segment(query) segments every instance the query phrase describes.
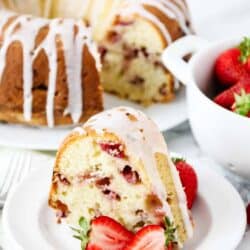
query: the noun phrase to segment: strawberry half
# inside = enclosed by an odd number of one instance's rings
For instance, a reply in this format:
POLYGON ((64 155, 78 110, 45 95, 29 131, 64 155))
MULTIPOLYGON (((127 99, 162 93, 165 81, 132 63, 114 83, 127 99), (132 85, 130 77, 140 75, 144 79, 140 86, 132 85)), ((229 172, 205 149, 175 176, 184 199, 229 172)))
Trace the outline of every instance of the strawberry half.
POLYGON ((133 233, 132 233, 125 228, 120 224, 114 220, 106 216, 100 216, 92 221, 91 224, 91 230, 89 236, 89 242, 86 249, 89 250, 121 250, 130 242, 133 237, 133 233))
POLYGON ((134 237, 134 238, 130 244, 124 249, 126 250, 164 250, 165 248, 165 241, 164 230, 161 226, 155 225, 149 225, 139 230, 134 237))
POLYGON ((247 70, 239 59, 241 55, 241 53, 240 49, 236 48, 232 48, 222 53, 217 59, 215 63, 215 72, 216 76, 221 84, 228 86, 230 86, 236 84, 241 78, 246 76, 247 74, 247 70))
POLYGON ((144 227, 137 232, 134 237, 132 241, 126 246, 124 250, 172 250, 174 245, 175 243, 176 245, 175 237, 175 233, 176 229, 173 225, 169 220, 168 218, 165 218, 165 229, 162 227, 158 225, 149 225, 144 227))
POLYGON ((235 85, 221 93, 213 99, 219 105, 225 108, 230 109, 235 102, 235 94, 236 94, 240 95, 243 89, 247 94, 250 93, 250 79, 249 77, 241 80, 235 85))
POLYGON ((198 181, 197 176, 192 166, 187 163, 184 159, 178 158, 174 158, 172 159, 179 173, 180 178, 186 194, 188 208, 191 209, 196 198, 197 194, 198 185, 198 181))

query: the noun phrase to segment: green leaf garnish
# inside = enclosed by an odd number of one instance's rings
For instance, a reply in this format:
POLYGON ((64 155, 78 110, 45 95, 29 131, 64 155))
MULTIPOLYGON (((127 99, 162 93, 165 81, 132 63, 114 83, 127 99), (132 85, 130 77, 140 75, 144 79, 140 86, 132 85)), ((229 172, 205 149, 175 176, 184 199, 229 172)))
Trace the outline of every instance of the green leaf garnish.
POLYGON ((81 241, 81 249, 84 250, 85 250, 89 240, 89 236, 90 226, 89 222, 83 217, 82 216, 79 220, 78 225, 79 223, 79 228, 75 228, 71 227, 72 230, 76 233, 73 237, 81 241))
POLYGON ((234 95, 235 99, 235 102, 233 106, 234 112, 243 116, 247 116, 250 112, 250 94, 246 94, 245 90, 243 88, 240 95, 236 94, 234 95))
POLYGON ((172 244, 176 244, 177 243, 175 235, 175 233, 177 229, 174 225, 174 223, 170 221, 168 217, 165 217, 165 221, 164 219, 165 225, 165 233, 164 231, 165 237, 165 246, 167 247, 172 244))
POLYGON ((238 47, 241 53, 240 58, 239 56, 239 61, 243 63, 246 63, 250 55, 250 38, 246 37, 245 36, 243 40, 238 47))

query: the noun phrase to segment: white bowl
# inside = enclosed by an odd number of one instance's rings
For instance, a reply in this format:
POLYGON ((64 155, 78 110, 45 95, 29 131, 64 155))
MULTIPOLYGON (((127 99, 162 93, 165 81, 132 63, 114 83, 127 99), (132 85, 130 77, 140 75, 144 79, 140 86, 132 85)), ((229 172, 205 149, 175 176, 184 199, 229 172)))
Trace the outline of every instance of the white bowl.
POLYGON ((227 167, 244 177, 250 179, 250 119, 231 112, 214 103, 209 97, 213 97, 213 91, 214 63, 219 54, 227 49, 235 46, 239 43, 241 39, 237 39, 233 40, 214 43, 209 43, 196 36, 187 36, 177 41, 168 47, 163 54, 163 61, 167 68, 182 82, 187 86, 187 97, 188 113, 191 127, 195 138, 202 149, 208 154, 213 157, 226 167, 227 167), (190 54, 193 53, 191 60, 187 63, 182 59, 184 55, 190 54))

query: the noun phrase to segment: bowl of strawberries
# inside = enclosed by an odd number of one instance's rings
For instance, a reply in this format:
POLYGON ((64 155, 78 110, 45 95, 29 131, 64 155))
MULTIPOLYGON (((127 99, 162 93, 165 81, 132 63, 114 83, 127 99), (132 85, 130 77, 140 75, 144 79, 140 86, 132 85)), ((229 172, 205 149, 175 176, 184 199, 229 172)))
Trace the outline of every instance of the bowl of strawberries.
POLYGON ((175 76, 179 80, 187 87, 187 106, 190 124, 193 133, 196 140, 205 153, 211 156, 224 166, 244 177, 250 179, 250 38, 242 38, 210 43, 196 36, 187 36, 170 45, 165 51, 162 58, 165 65, 175 76), (191 54, 191 59, 187 62, 182 58, 191 54))

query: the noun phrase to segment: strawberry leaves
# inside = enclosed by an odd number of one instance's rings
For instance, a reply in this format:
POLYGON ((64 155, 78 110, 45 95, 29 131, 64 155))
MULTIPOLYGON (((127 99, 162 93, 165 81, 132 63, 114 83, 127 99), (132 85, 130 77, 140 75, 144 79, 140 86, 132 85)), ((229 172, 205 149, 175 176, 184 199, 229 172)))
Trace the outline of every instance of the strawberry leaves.
POLYGON ((178 163, 179 162, 186 162, 186 160, 184 158, 180 157, 173 157, 171 158, 174 164, 178 163))
POLYGON ((165 225, 165 233, 164 231, 165 239, 165 246, 167 247, 172 244, 177 243, 175 235, 176 229, 176 227, 175 227, 173 222, 171 223, 168 217, 165 217, 165 221, 164 219, 165 225))
POLYGON ((250 38, 244 37, 243 41, 240 43, 239 47, 238 47, 241 53, 239 59, 240 62, 244 64, 245 63, 246 63, 250 55, 250 38))
POLYGON ((234 112, 243 116, 247 116, 250 112, 250 94, 246 94, 245 90, 243 89, 242 88, 240 96, 239 94, 235 94, 234 96, 235 98, 235 102, 233 106, 233 108, 234 112))
POLYGON ((78 225, 79 223, 79 228, 75 228, 71 227, 71 229, 75 232, 75 236, 74 234, 73 237, 81 241, 81 249, 84 250, 85 250, 89 240, 89 236, 88 236, 90 229, 90 225, 87 220, 83 217, 82 216, 79 220, 78 225))

